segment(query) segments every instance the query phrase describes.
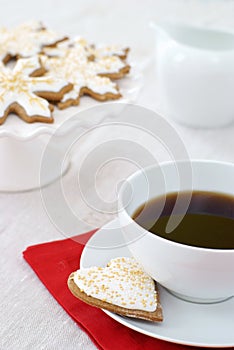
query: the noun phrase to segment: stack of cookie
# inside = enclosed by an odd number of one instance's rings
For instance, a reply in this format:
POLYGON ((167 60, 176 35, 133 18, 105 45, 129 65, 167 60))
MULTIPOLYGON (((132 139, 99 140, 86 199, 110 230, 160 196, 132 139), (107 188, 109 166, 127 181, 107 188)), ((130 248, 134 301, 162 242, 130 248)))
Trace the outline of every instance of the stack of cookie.
POLYGON ((121 94, 117 85, 113 80, 120 79, 130 72, 130 67, 126 62, 129 49, 114 46, 102 47, 104 46, 95 47, 82 38, 68 38, 46 28, 40 22, 29 22, 21 25, 11 30, 3 28, 0 31, 0 124, 4 123, 9 113, 14 113, 27 122, 40 122, 53 123, 52 111, 55 105, 61 109, 74 105, 78 105, 81 96, 87 95, 99 101, 106 101, 120 98, 121 94), (8 66, 11 60, 17 61, 13 69, 8 66))

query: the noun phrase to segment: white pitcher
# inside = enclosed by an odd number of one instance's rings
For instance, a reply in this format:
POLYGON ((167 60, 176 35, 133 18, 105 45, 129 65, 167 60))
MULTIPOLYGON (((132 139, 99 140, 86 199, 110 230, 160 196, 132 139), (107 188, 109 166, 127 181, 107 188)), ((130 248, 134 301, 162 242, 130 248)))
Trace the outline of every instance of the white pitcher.
POLYGON ((234 119, 234 34, 228 32, 184 25, 173 23, 164 23, 159 25, 153 23, 152 25, 155 31, 156 43, 156 77, 163 105, 168 116, 181 123, 197 127, 218 127, 231 123, 234 119))

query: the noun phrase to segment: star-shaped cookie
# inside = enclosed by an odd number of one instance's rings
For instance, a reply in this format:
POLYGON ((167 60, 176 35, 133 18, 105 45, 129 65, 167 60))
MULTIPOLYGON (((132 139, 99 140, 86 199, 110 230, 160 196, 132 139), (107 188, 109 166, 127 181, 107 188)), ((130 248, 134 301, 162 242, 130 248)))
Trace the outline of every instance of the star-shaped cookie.
POLYGON ((89 46, 88 49, 90 55, 96 58, 108 57, 112 57, 114 56, 118 57, 123 60, 126 60, 127 57, 129 52, 129 48, 122 47, 117 45, 107 45, 109 46, 102 45, 98 45, 100 46, 89 46))
POLYGON ((78 105, 80 96, 86 94, 99 101, 104 101, 113 99, 117 99, 121 97, 117 84, 112 82, 110 78, 116 79, 124 76, 129 72, 130 66, 117 57, 105 57, 96 61, 90 61, 87 55, 87 53, 83 45, 77 45, 69 47, 66 47, 67 43, 60 44, 57 49, 61 48, 60 56, 54 57, 50 57, 44 56, 42 59, 46 69, 48 70, 48 75, 57 76, 70 82, 74 85, 71 91, 64 95, 63 99, 58 103, 58 107, 61 109, 65 108, 71 105, 78 105))
POLYGON ((66 39, 67 37, 60 35, 54 31, 47 29, 39 22, 26 22, 12 29, 2 28, 0 30, 0 58, 5 64, 13 57, 30 57, 39 53, 40 53, 44 46, 54 46, 58 43, 66 39))
POLYGON ((37 75, 42 74, 44 70, 41 64, 39 57, 35 56, 27 59, 19 59, 16 64, 13 70, 5 67, 3 63, 0 63, 0 124, 3 124, 7 117, 11 112, 15 113, 25 121, 30 123, 38 121, 50 123, 54 121, 51 112, 53 108, 46 99, 53 101, 60 101, 65 93, 72 89, 72 85, 65 80, 49 76, 36 77, 37 75))
POLYGON ((87 40, 82 37, 78 36, 68 40, 63 41, 54 47, 47 47, 43 48, 42 52, 48 56, 64 56, 69 48, 76 47, 81 47, 84 51, 85 55, 91 60, 97 60, 104 57, 112 57, 114 56, 119 58, 122 60, 126 60, 129 52, 129 48, 122 47, 117 45, 106 45, 108 46, 102 45, 96 46, 92 44, 89 44, 87 40))

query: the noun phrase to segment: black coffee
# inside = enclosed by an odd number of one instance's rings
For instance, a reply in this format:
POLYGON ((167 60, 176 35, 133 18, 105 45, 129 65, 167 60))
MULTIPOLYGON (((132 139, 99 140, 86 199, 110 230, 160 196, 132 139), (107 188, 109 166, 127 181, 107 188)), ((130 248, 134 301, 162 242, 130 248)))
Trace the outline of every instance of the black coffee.
MULTIPOLYGON (((164 197, 158 197, 140 206, 135 212, 132 217, 140 226, 159 236, 167 239, 173 241, 187 245, 199 247, 218 249, 234 249, 234 196, 223 194, 210 192, 194 191, 187 211, 180 224, 170 233, 166 233, 166 227, 177 198, 177 193, 171 193, 166 196, 166 202, 164 197), (157 209, 162 206, 164 200, 165 204, 158 220, 155 219, 158 218, 157 209)), ((182 199, 182 203, 187 200, 191 194, 189 191, 180 193, 182 199)), ((174 215, 182 215, 179 207, 174 215)))

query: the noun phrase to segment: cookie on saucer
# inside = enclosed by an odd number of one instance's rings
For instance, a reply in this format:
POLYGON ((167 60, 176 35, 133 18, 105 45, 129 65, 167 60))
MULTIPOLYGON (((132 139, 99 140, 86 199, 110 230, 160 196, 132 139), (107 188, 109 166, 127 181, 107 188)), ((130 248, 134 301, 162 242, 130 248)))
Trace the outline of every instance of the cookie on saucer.
POLYGON ((125 316, 159 322, 163 321, 163 315, 156 283, 142 268, 134 258, 123 257, 119 257, 111 260, 105 268, 99 267, 93 267, 80 269, 72 273, 68 279, 68 286, 73 295, 88 304, 125 316))

